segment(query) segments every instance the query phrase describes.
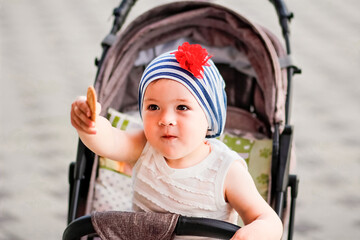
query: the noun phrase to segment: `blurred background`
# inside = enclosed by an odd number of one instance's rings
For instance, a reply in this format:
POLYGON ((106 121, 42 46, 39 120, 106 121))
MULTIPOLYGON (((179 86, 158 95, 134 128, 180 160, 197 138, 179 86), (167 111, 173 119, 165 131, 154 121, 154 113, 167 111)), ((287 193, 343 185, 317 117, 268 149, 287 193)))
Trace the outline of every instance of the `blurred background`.
MULTIPOLYGON (((85 95, 88 85, 93 83, 96 71, 93 60, 101 54, 100 44, 112 26, 112 10, 119 4, 120 0, 31 0, 0 0, 0 193, 0 240, 41 239, 60 239, 65 228, 68 203, 68 164, 76 159, 77 135, 70 123, 70 105, 77 95, 85 95)), ((296 75, 293 84, 292 122, 295 127, 295 140, 297 160, 297 173, 300 178, 300 188, 297 205, 294 239, 358 239, 360 232, 360 88, 359 80, 360 70, 360 0, 337 1, 333 0, 287 0, 288 8, 296 15, 291 24, 292 51, 295 62, 303 71, 303 75, 296 75)), ((275 10, 268 0, 211 1, 223 4, 268 28, 281 38, 281 34, 275 10)), ((155 5, 153 0, 138 0, 128 20, 155 5)), ((166 1, 155 1, 159 4, 166 1)))

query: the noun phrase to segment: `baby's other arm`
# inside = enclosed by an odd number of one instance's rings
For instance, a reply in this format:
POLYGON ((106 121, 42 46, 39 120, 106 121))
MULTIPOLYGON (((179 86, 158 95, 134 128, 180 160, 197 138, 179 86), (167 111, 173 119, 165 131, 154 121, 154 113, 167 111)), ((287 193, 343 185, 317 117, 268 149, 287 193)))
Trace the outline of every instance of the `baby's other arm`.
POLYGON ((97 103, 97 114, 95 122, 90 119, 91 111, 86 101, 86 97, 81 96, 77 98, 73 103, 71 107, 71 122, 73 126, 77 131, 82 142, 97 155, 120 161, 125 161, 133 165, 139 157, 146 142, 146 139, 143 131, 138 131, 134 132, 128 131, 124 131, 114 128, 107 119, 99 115, 101 107, 99 103, 97 103))
POLYGON ((281 220, 269 205, 261 196, 257 190, 254 182, 247 170, 240 162, 236 161, 231 165, 225 181, 225 185, 224 189, 225 193, 225 199, 239 214, 244 222, 245 226, 238 230, 231 240, 248 239, 246 240, 254 239, 258 240, 267 239, 280 240, 282 235, 283 229, 281 220))

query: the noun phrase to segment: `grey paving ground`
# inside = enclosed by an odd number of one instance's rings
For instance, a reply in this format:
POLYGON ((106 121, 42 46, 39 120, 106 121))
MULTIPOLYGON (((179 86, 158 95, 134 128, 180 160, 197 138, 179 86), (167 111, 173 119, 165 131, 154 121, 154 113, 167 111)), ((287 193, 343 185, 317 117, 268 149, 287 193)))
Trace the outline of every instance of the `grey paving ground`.
MULTIPOLYGON (((92 60, 102 52, 99 44, 110 28, 112 9, 118 4, 118 0, 61 0, 0 0, 0 115, 0 240, 33 239, 60 239, 66 224, 67 200, 68 195, 67 174, 68 164, 75 159, 77 137, 69 122, 70 103, 78 94, 83 94, 87 86, 93 82, 95 71, 92 60)), ((292 121, 295 126, 295 138, 298 163, 297 172, 301 181, 296 217, 295 239, 357 239, 360 234, 360 86, 359 82, 360 66, 360 1, 354 0, 339 1, 333 0, 302 1, 288 0, 288 7, 296 13, 292 26, 293 54, 304 73, 296 78, 293 88, 292 121)), ((279 30, 272 6, 266 0, 238 1, 225 1, 227 5, 254 20, 270 28, 279 36, 279 30)), ((153 0, 139 0, 134 12, 144 11, 153 0)))

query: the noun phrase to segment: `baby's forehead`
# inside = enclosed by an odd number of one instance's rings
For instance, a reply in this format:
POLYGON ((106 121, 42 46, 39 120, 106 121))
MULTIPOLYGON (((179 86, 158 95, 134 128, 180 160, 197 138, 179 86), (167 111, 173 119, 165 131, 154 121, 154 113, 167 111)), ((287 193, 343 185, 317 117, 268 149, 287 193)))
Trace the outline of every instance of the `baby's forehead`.
POLYGON ((172 88, 185 89, 189 90, 188 89, 188 88, 185 84, 180 81, 175 79, 165 78, 161 78, 159 79, 153 80, 146 86, 145 93, 149 88, 154 88, 154 86, 161 88, 167 89, 168 90, 172 88))
POLYGON ((166 94, 174 97, 175 98, 179 98, 179 100, 184 101, 197 101, 190 89, 184 84, 180 81, 174 80, 175 79, 160 78, 162 79, 158 79, 154 80, 148 84, 145 90, 144 95, 144 100, 145 100, 149 97, 155 96, 155 97, 160 94, 162 95, 166 94))

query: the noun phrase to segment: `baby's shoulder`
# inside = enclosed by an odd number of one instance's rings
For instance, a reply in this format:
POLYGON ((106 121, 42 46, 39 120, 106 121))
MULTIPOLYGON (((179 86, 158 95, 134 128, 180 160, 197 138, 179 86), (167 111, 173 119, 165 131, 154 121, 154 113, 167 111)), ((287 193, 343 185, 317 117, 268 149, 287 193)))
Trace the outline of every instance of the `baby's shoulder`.
POLYGON ((209 141, 211 147, 211 151, 219 157, 221 158, 225 158, 236 159, 241 158, 237 153, 232 150, 225 144, 221 141, 217 139, 211 139, 207 140, 209 141))
POLYGON ((223 162, 226 164, 230 164, 235 161, 240 163, 241 165, 247 169, 247 165, 244 159, 236 152, 229 148, 226 144, 221 141, 217 139, 209 139, 209 142, 211 146, 211 151, 212 151, 214 155, 216 155, 218 160, 223 162))

